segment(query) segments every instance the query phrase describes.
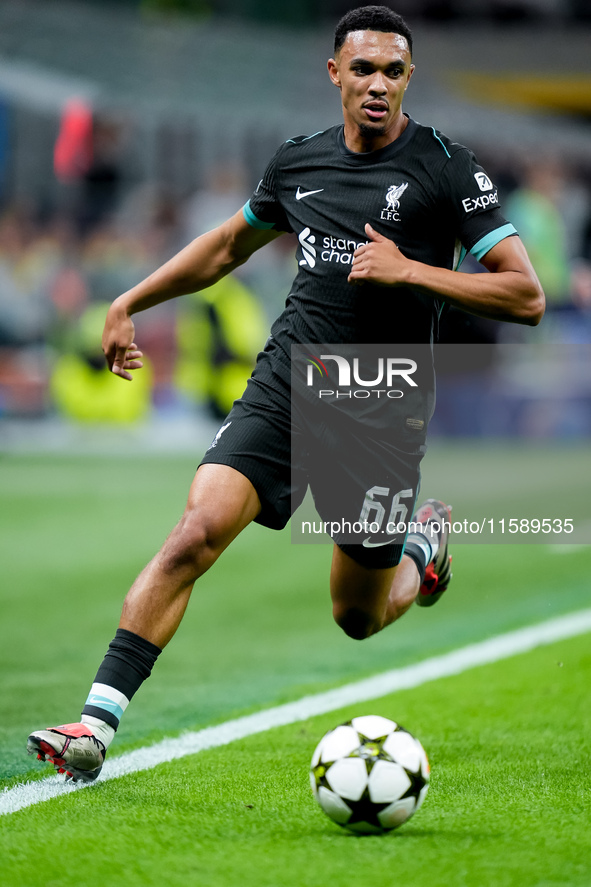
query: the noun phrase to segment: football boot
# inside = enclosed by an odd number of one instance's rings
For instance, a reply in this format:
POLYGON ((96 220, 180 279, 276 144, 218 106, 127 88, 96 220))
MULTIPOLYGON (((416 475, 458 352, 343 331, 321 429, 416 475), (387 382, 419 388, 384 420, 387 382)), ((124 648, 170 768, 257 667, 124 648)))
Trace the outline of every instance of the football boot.
POLYGON ((100 773, 106 754, 105 744, 98 740, 87 726, 81 723, 75 723, 33 732, 28 738, 27 750, 30 755, 36 753, 39 760, 51 762, 58 773, 65 773, 67 781, 93 782, 100 773))
POLYGON ((419 507, 412 520, 422 526, 422 534, 430 541, 435 535, 438 539, 438 548, 437 553, 426 568, 424 578, 415 602, 420 606, 425 607, 434 605, 446 590, 452 578, 451 565, 452 558, 448 551, 448 540, 449 532, 447 524, 451 524, 451 507, 436 499, 428 499, 419 507))

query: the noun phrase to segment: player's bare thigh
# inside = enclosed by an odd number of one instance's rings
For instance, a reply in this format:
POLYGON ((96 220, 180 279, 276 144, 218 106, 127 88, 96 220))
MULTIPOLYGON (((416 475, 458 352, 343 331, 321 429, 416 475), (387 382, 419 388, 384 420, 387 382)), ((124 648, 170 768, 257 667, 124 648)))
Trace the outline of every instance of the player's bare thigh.
POLYGON ((191 486, 186 507, 180 520, 168 537, 158 554, 138 578, 131 591, 146 584, 165 590, 167 597, 191 587, 195 580, 207 570, 230 543, 259 513, 261 506, 258 495, 250 480, 235 469, 221 464, 206 464, 199 467, 191 486))
POLYGON ((250 480, 237 470, 224 464, 209 463, 201 465, 197 471, 190 490, 183 520, 188 523, 197 523, 205 531, 210 542, 223 549, 260 513, 261 505, 257 492, 250 480))

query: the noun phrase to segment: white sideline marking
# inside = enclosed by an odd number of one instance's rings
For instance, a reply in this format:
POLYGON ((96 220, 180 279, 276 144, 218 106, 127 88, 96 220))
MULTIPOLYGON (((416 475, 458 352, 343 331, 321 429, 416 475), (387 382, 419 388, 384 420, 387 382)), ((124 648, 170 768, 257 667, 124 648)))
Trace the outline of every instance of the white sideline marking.
POLYGON ((551 554, 564 555, 578 553, 580 550, 591 547, 587 544, 569 543, 571 544, 561 544, 549 545, 548 549, 551 554))
MULTIPOLYGON (((105 763, 98 783, 155 767, 160 764, 278 727, 291 724, 353 704, 375 699, 400 690, 413 688, 433 680, 462 673, 475 667, 495 662, 532 649, 591 631, 591 608, 547 621, 543 623, 506 633, 412 665, 396 669, 325 692, 307 696, 298 700, 161 742, 123 754, 105 763)), ((0 796, 0 815, 5 815, 44 801, 90 787, 86 784, 66 784, 61 776, 55 775, 44 779, 7 788, 0 796)))

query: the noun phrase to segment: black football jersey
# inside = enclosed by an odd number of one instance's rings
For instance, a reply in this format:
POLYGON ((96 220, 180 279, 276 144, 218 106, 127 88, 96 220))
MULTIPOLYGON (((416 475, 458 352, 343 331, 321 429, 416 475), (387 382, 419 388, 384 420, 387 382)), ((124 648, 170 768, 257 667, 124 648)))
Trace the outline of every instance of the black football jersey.
POLYGON ((296 233, 299 242, 297 256, 299 268, 284 311, 272 327, 272 336, 288 358, 290 343, 432 343, 437 337, 438 318, 444 304, 436 298, 409 288, 389 288, 370 284, 352 285, 347 282, 355 248, 368 241, 364 226, 368 221, 374 229, 395 242, 406 257, 435 266, 456 270, 467 251, 479 259, 502 239, 517 232, 500 213, 498 191, 470 151, 438 132, 411 119, 400 137, 382 149, 366 153, 351 152, 345 145, 342 124, 311 136, 290 139, 277 150, 257 188, 242 212, 251 226, 296 233))

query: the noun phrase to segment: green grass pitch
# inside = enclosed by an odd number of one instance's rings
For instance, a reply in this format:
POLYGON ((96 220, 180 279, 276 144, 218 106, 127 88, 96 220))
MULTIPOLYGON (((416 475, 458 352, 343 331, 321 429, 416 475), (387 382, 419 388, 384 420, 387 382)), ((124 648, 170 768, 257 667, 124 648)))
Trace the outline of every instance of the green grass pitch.
MULTIPOLYGON (((388 887, 393 884, 546 887, 591 885, 589 741, 591 720, 588 692, 591 675, 590 637, 583 636, 377 701, 279 729, 0 818, 1 879, 6 885, 156 885, 316 885, 388 887), (429 753, 433 770, 431 790, 421 812, 397 832, 383 838, 350 836, 326 819, 311 797, 306 769, 313 749, 325 730, 356 714, 370 712, 393 717, 419 736, 429 753)), ((112 754, 401 665, 515 628, 589 605, 589 547, 558 555, 547 546, 457 546, 453 592, 432 611, 413 609, 400 624, 363 644, 347 640, 331 622, 327 587, 330 547, 291 545, 289 536, 251 527, 200 583, 179 633, 128 710, 112 754)), ((124 592, 180 515, 196 462, 188 457, 123 457, 119 459, 6 456, 0 461, 0 521, 3 627, 0 651, 0 773, 4 787, 47 773, 23 752, 31 728, 77 719, 95 670, 114 631, 124 592)))

